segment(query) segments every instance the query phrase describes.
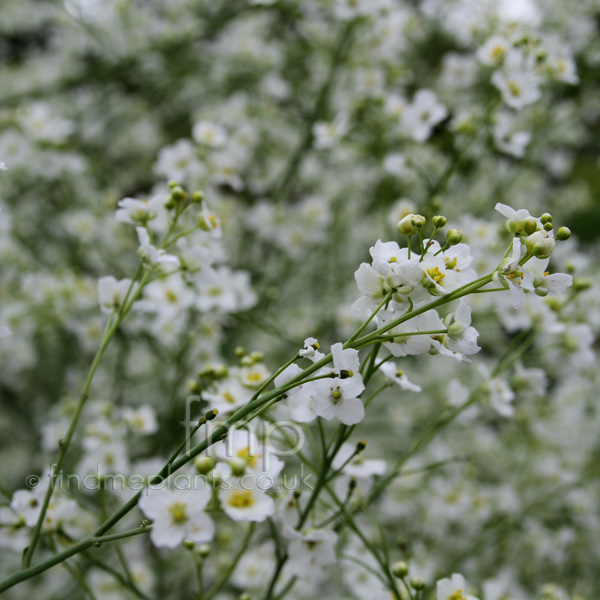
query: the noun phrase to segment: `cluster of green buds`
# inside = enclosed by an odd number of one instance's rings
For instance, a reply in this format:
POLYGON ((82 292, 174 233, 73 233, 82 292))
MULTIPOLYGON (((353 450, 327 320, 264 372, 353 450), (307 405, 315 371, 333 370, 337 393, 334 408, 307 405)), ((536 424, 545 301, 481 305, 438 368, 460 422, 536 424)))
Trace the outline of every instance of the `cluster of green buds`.
POLYGON ((219 364, 215 365, 211 364, 204 367, 197 372, 195 379, 188 380, 187 385, 188 390, 193 393, 198 393, 203 389, 209 386, 216 381, 221 380, 228 376, 229 372, 227 366, 223 364, 219 364))
MULTIPOLYGON (((402 561, 398 561, 392 565, 392 572, 393 576, 404 581, 408 577, 409 573, 409 568, 407 564, 402 561)), ((426 587, 424 581, 422 577, 417 576, 410 579, 410 585, 416 592, 420 592, 426 587)))

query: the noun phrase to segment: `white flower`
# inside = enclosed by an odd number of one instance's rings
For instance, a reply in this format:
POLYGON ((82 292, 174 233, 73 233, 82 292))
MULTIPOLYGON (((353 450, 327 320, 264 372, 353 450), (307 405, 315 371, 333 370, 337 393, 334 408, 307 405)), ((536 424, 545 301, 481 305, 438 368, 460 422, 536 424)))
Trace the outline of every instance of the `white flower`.
MULTIPOLYGON (((397 177, 403 177, 408 173, 408 169, 406 165, 406 160, 403 154, 397 153, 393 153, 386 155, 386 156, 383 162, 383 169, 388 173, 397 177)), ((394 225, 395 225, 399 219, 395 218, 394 225)), ((413 208, 407 212, 409 213, 413 212, 413 208)))
MULTIPOLYGON (((317 416, 313 409, 314 398, 315 394, 314 382, 309 382, 295 387, 285 393, 285 401, 277 405, 278 414, 297 422, 302 423, 312 422, 317 416)), ((280 387, 304 371, 298 365, 292 364, 276 377, 274 381, 275 387, 280 387)))
POLYGON ((251 391, 244 387, 236 377, 229 377, 216 383, 214 391, 207 391, 203 393, 203 398, 208 401, 211 409, 215 408, 221 413, 226 414, 235 410, 249 401, 252 395, 251 391))
POLYGON ((332 463, 332 466, 336 471, 343 467, 342 472, 353 477, 364 479, 369 478, 375 475, 382 475, 386 472, 387 465, 385 460, 375 459, 365 459, 362 452, 351 458, 355 454, 356 446, 346 442, 340 448, 335 458, 332 463))
POLYGON ((124 408, 122 412, 122 416, 124 420, 128 425, 132 431, 138 435, 150 435, 158 431, 158 424, 155 412, 153 408, 147 405, 143 405, 136 408, 124 408))
POLYGON ((175 256, 167 254, 165 250, 161 249, 158 249, 150 243, 150 237, 146 227, 135 227, 140 245, 138 249, 138 254, 144 263, 151 266, 158 266, 164 264, 169 264, 175 267, 179 266, 179 259, 175 256))
POLYGON ((450 578, 446 578, 438 581, 436 587, 437 600, 478 600, 477 598, 466 593, 467 584, 464 578, 461 574, 453 574, 450 578))
POLYGON ((402 124, 404 129, 412 139, 418 142, 423 142, 429 138, 434 126, 446 118, 448 112, 446 107, 442 104, 438 102, 437 97, 434 92, 428 89, 422 89, 417 92, 414 97, 412 103, 405 108, 402 114, 402 124))
MULTIPOLYGON (((405 335, 403 334, 419 332, 419 325, 422 321, 421 316, 409 320, 388 330, 385 335, 392 336, 397 336, 393 340, 384 344, 387 349, 395 356, 419 355, 428 353, 432 345, 432 338, 427 335, 405 335)), ((378 324, 382 327, 397 319, 398 315, 389 311, 382 310, 376 317, 378 324)), ((438 316, 438 322, 435 330, 441 330, 445 328, 442 321, 438 316)), ((427 330, 432 330, 429 326, 427 330)))
POLYGON ((381 371, 386 378, 404 390, 418 392, 422 391, 422 388, 418 385, 411 382, 406 375, 404 371, 397 366, 396 363, 390 362, 385 362, 380 368, 381 371))
POLYGON ((7 170, 7 166, 6 165, 4 162, 0 161, 0 170, 7 170))
POLYGON ((516 236, 513 240, 512 252, 511 255, 502 261, 498 269, 493 276, 494 281, 499 283, 509 288, 513 297, 515 308, 519 308, 522 302, 524 290, 530 291, 534 291, 533 284, 533 276, 530 272, 519 265, 521 257, 522 247, 520 239, 516 236))
POLYGON ((477 59, 483 64, 487 66, 496 66, 503 60, 510 46, 509 42, 505 37, 498 35, 494 35, 485 42, 477 51, 477 59))
POLYGON ((510 417, 514 415, 514 408, 512 404, 515 397, 514 393, 505 379, 496 376, 487 382, 486 387, 489 394, 489 402, 491 407, 499 414, 504 417, 510 417))
POLYGON ((428 252, 418 264, 423 273, 422 285, 433 295, 449 293, 476 279, 478 274, 470 266, 472 259, 469 247, 465 244, 458 244, 436 255, 440 248, 438 242, 433 242, 428 252))
POLYGON ((289 557, 288 568, 289 573, 303 579, 314 581, 324 578, 326 567, 336 563, 335 545, 337 541, 337 536, 334 532, 323 529, 317 529, 304 534, 293 531, 289 532, 293 537, 289 545, 288 552, 289 557))
POLYGON ((304 346, 299 352, 299 356, 303 358, 307 358, 314 363, 317 362, 325 356, 322 352, 318 351, 320 346, 317 339, 312 337, 304 339, 304 346))
POLYGON ((523 157, 527 146, 531 140, 531 133, 524 131, 513 131, 513 120, 507 113, 501 113, 496 116, 496 123, 493 129, 493 135, 496 146, 501 151, 518 158, 523 157))
POLYGON ((267 368, 263 363, 258 362, 250 366, 245 366, 240 369, 239 373, 239 377, 242 384, 249 388, 256 389, 263 385, 271 375, 271 374, 267 368))
MULTIPOLYGON (((284 464, 276 455, 275 449, 263 442, 259 442, 255 434, 246 429, 231 429, 223 442, 216 445, 215 450, 216 456, 222 461, 227 462, 238 475, 245 474, 256 476, 267 474, 272 478, 277 476, 282 471, 284 464)), ((270 486, 262 485, 263 489, 270 486)))
POLYGON ((225 129, 219 125, 208 121, 203 120, 196 123, 193 127, 192 136, 197 143, 214 148, 221 147, 225 145, 227 141, 227 133, 225 129))
POLYGON ((537 101, 541 96, 539 85, 540 81, 539 77, 526 62, 519 51, 510 51, 502 69, 494 72, 491 78, 491 82, 501 92, 504 102, 510 107, 518 110, 537 101))
POLYGON ((334 147, 344 136, 348 129, 348 124, 346 114, 341 113, 331 122, 327 122, 319 121, 313 125, 314 147, 317 149, 328 149, 334 147))
POLYGON ((275 510, 275 504, 272 498, 267 495, 259 486, 261 479, 247 475, 240 479, 231 479, 223 482, 219 494, 222 507, 225 513, 234 521, 249 521, 260 522, 265 520, 274 514, 275 510))
MULTIPOLYGON (((99 278, 97 287, 100 309, 105 314, 110 314, 121 307, 123 302, 132 283, 131 279, 126 278, 118 281, 112 275, 99 278)), ((130 294, 130 299, 135 293, 139 284, 135 283, 130 294)))
POLYGON ((477 344, 478 333, 476 329, 470 326, 471 322, 471 309, 466 303, 461 300, 456 312, 446 318, 446 323, 448 324, 447 347, 464 355, 470 355, 479 352, 480 348, 477 344))
POLYGON ((149 537, 155 546, 173 548, 179 545, 186 539, 196 543, 205 543, 211 541, 214 535, 214 524, 204 511, 211 497, 211 492, 209 488, 197 489, 182 489, 170 488, 165 485, 160 487, 149 487, 144 490, 139 501, 139 506, 146 517, 153 520, 153 525, 149 537))
POLYGON ((167 199, 165 195, 157 195, 147 200, 142 200, 131 198, 125 198, 119 201, 115 217, 117 221, 136 225, 145 224, 156 219, 164 218, 167 210, 165 206, 167 199))
POLYGON ((358 396, 365 390, 361 374, 355 374, 354 376, 346 379, 335 378, 319 380, 314 383, 315 397, 313 405, 314 412, 319 416, 327 420, 337 418, 346 425, 352 425, 361 421, 364 417, 365 412, 363 403, 358 396))
POLYGON ((562 293, 573 284, 573 278, 570 274, 558 273, 550 274, 547 270, 549 258, 544 259, 540 259, 533 257, 523 266, 533 277, 533 286, 537 295, 544 297, 548 295, 557 295, 562 293))

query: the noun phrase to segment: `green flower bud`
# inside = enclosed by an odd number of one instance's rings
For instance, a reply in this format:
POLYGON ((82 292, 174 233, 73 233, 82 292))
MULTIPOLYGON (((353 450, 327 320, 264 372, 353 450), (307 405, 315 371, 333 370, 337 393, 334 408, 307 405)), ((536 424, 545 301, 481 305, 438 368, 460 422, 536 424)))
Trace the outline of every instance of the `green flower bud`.
POLYGON ((191 392, 195 394, 199 393, 201 390, 201 386, 199 382, 193 379, 189 379, 186 384, 187 389, 191 392))
POLYGON ((547 213, 544 213, 540 218, 541 223, 544 225, 549 222, 552 222, 553 219, 551 214, 547 213))
POLYGON ((412 215, 413 219, 413 224, 416 229, 419 230, 423 228, 426 222, 426 218, 424 216, 420 215, 416 214, 418 215, 412 215))
POLYGON ((571 230, 567 227, 563 226, 558 229, 556 233, 556 239, 560 241, 565 241, 569 239, 571 235, 571 230))
POLYGON ((231 474, 235 477, 241 477, 245 474, 246 466, 246 461, 240 458, 237 458, 230 462, 231 470, 231 474))
POLYGON ((170 197, 174 202, 179 203, 185 201, 188 197, 188 195, 182 187, 178 186, 172 188, 171 192, 170 197))
POLYGON ((462 232, 458 229, 452 229, 447 232, 446 237, 446 242, 450 245, 455 245, 459 244, 462 240, 462 232))
POLYGON ((422 590, 426 587, 424 581, 422 577, 415 577, 410 580, 410 583, 411 587, 417 591, 421 591, 422 590))
POLYGON ((202 191, 197 190, 193 192, 192 198, 192 202, 196 203, 200 203, 203 201, 204 195, 202 191))
POLYGON ((189 550, 193 550, 195 546, 194 542, 191 541, 186 539, 183 543, 185 549, 189 550))
POLYGON ((574 291, 578 292, 586 290, 590 288, 592 284, 591 280, 587 278, 580 277, 576 277, 573 281, 573 287, 574 291))
POLYGON ((205 419, 208 421, 210 421, 214 419, 219 413, 218 409, 214 408, 210 410, 205 414, 205 419))
POLYGON ((401 561, 397 561, 392 567, 392 574, 397 578, 401 578, 405 577, 408 573, 408 567, 405 562, 401 561))
POLYGON ((211 471, 215 467, 215 463, 214 459, 210 457, 203 456, 197 458, 194 463, 197 472, 202 475, 205 475, 211 471))
POLYGON ((447 220, 444 216, 438 215, 439 216, 434 216, 432 220, 434 226, 439 229, 444 227, 446 225, 447 221, 447 220))
POLYGON ((409 236, 413 235, 415 232, 415 228, 412 222, 412 215, 408 215, 398 222, 397 227, 398 230, 401 234, 409 236))
POLYGON ((527 217, 523 222, 523 231, 528 235, 530 235, 534 233, 537 229, 537 223, 536 219, 532 217, 527 217))
POLYGON ((356 451, 358 452, 362 452, 367 446, 367 441, 365 440, 360 440, 356 445, 356 451))
POLYGON ((251 600, 251 596, 248 593, 244 593, 240 595, 239 600, 251 600))
POLYGON ((202 544, 197 548, 197 552, 200 557, 204 559, 205 558, 210 554, 211 550, 210 546, 207 544, 202 544))
POLYGON ((553 227, 553 224, 550 222, 546 222, 543 227, 545 231, 552 231, 553 227))
POLYGON ((551 254, 555 245, 555 240, 544 231, 538 231, 529 236, 526 240, 526 246, 530 253, 538 258, 543 259, 548 258, 551 254))
POLYGON ((236 346, 235 353, 236 357, 240 358, 244 356, 246 352, 244 348, 242 346, 238 346, 237 348, 236 346))

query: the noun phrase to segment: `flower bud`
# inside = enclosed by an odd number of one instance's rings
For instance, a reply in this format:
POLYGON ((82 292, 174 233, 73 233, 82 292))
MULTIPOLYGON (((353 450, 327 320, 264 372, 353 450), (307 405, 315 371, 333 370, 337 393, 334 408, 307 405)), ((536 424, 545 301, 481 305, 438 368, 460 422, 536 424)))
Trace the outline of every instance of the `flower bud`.
POLYGON ((547 213, 544 213, 540 218, 542 225, 544 225, 549 222, 551 223, 553 219, 551 214, 547 213))
POLYGON ((576 277, 573 281, 573 287, 574 291, 578 292, 586 290, 590 288, 592 284, 591 280, 587 278, 580 277, 576 277))
POLYGON ((523 222, 523 230, 527 235, 531 235, 532 234, 536 231, 538 226, 537 223, 536 219, 532 217, 527 217, 523 222))
POLYGON ((192 202, 196 203, 200 203, 204 200, 204 195, 202 191, 198 190, 197 190, 193 192, 192 198, 192 202))
POLYGON ((446 237, 446 242, 450 245, 455 245, 459 244, 462 240, 462 234, 460 229, 452 229, 447 232, 446 237))
POLYGON ((179 183, 175 180, 171 180, 168 182, 168 186, 171 190, 179 186, 179 183))
POLYGON ((443 216, 439 215, 433 217, 432 221, 434 226, 439 229, 439 228, 443 228, 446 224, 447 223, 447 219, 443 216))
POLYGON ((392 567, 392 574, 397 578, 401 578, 405 577, 408 573, 408 567, 405 562, 401 561, 397 561, 392 567))
POLYGON ((202 558, 206 558, 210 554, 211 550, 210 546, 207 544, 202 544, 198 546, 197 551, 198 555, 202 558))
POLYGON ((171 189, 170 199, 177 203, 185 201, 188 197, 188 195, 182 187, 176 186, 171 189))
POLYGON ((363 451, 367 446, 367 441, 365 440, 360 440, 356 445, 356 452, 358 453, 363 451))
POLYGON ((424 226, 426 222, 426 218, 422 215, 416 214, 417 215, 412 215, 413 219, 413 223, 414 227, 418 230, 421 230, 424 226))
POLYGON ((545 231, 552 231, 553 227, 553 225, 551 222, 547 222, 543 227, 545 231))
POLYGON ((526 246, 529 252, 538 258, 543 259, 548 258, 551 254, 554 248, 555 244, 554 238, 550 237, 546 231, 538 231, 529 236, 526 240, 526 246))
POLYGON ((194 463, 197 472, 202 475, 205 475, 211 471, 215 467, 215 463, 214 459, 210 457, 203 456, 197 458, 194 463))
POLYGON ((214 408, 210 410, 205 414, 205 419, 208 421, 210 421, 214 419, 219 413, 218 409, 214 408))
POLYGON ((189 550, 193 550, 195 546, 194 542, 190 541, 192 540, 185 539, 183 543, 185 549, 189 550))
POLYGON ((236 458, 230 462, 231 474, 235 477, 240 477, 245 474, 246 466, 246 461, 240 458, 236 458))
POLYGON ((560 241, 565 241, 569 239, 571 235, 571 232, 569 228, 563 226, 558 229, 556 233, 556 239, 560 241))
POLYGON ((425 587, 425 583, 422 577, 417 576, 411 579, 410 582, 411 587, 417 591, 422 591, 425 587))
POLYGON ((412 222, 412 215, 408 215, 398 222, 397 227, 398 230, 401 234, 409 236, 415 234, 415 228, 412 222))
POLYGON ((201 387, 199 382, 194 379, 189 379, 186 384, 187 389, 191 392, 196 394, 200 392, 201 391, 201 387))

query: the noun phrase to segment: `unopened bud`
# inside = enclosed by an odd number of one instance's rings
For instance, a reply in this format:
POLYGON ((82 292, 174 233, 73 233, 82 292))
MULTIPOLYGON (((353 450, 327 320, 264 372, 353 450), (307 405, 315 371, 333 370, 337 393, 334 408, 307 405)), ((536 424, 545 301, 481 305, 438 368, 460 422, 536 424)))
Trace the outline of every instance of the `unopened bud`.
POLYGON ((192 196, 192 202, 197 203, 201 203, 204 198, 204 193, 198 190, 194 192, 192 196))
POLYGON ((398 230, 401 234, 409 236, 413 235, 415 232, 415 228, 412 222, 412 215, 408 215, 398 222, 397 227, 398 230))
POLYGON ((417 591, 421 591, 422 590, 426 587, 424 581, 422 577, 417 576, 411 579, 410 582, 411 587, 417 591))
POLYGON ((207 412, 205 415, 206 420, 209 421, 213 420, 219 413, 218 409, 214 408, 207 412))
POLYGON ((195 546, 194 542, 193 542, 190 540, 186 539, 183 543, 185 549, 189 550, 193 550, 195 546))
POLYGON ((462 240, 462 232, 458 229, 452 229, 447 232, 446 237, 446 242, 450 245, 455 245, 459 244, 462 240))
POLYGON ((235 353, 236 357, 240 358, 244 356, 246 352, 244 348, 242 346, 238 346, 237 348, 236 346, 235 353))
POLYGON ((442 228, 446 225, 447 221, 446 217, 439 215, 438 216, 434 216, 432 220, 433 224, 437 229, 442 228))
POLYGON ((574 291, 578 292, 586 290, 590 288, 592 284, 591 280, 587 278, 580 277, 576 277, 573 281, 573 287, 574 291))
POLYGON ((526 246, 530 253, 538 258, 543 259, 548 258, 551 254, 555 245, 555 240, 544 231, 538 231, 529 236, 526 240, 526 246))
POLYGON ((194 393, 198 393, 201 391, 201 387, 199 382, 193 379, 189 379, 186 384, 187 389, 191 392, 194 393))
POLYGON ((187 199, 188 195, 182 187, 178 186, 177 186, 173 188, 172 187, 170 196, 173 201, 177 203, 185 201, 187 199))
POLYGON ((354 374, 352 370, 347 370, 341 369, 339 375, 340 379, 344 379, 353 377, 354 374))
POLYGON ((406 563, 402 561, 397 561, 392 567, 392 574, 397 578, 401 578, 405 577, 408 573, 408 567, 406 563))
POLYGON ((367 441, 365 440, 360 440, 356 445, 356 452, 362 452, 367 446, 367 441))
POLYGON ((245 474, 246 466, 246 461, 241 458, 237 458, 230 462, 231 474, 235 477, 240 477, 245 474))
POLYGON ((558 229, 556 233, 556 239, 560 241, 565 241, 569 239, 571 235, 571 230, 567 227, 563 226, 558 229))
POLYGON ((547 213, 544 213, 540 218, 541 223, 544 225, 549 222, 551 223, 553 219, 551 214, 547 213))
POLYGON ((206 558, 210 554, 211 550, 210 546, 207 544, 202 544, 198 546, 197 551, 198 555, 202 558, 206 558))
POLYGON ((202 475, 205 475, 211 471, 215 466, 215 461, 210 457, 203 456, 196 459, 194 464, 197 472, 202 475))
POLYGON ((527 235, 531 235, 532 234, 536 231, 538 226, 537 223, 536 219, 532 217, 527 217, 523 222, 523 230, 527 235))
POLYGON ((553 224, 550 222, 549 222, 545 224, 544 225, 543 227, 545 231, 552 231, 553 227, 553 224))

